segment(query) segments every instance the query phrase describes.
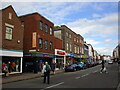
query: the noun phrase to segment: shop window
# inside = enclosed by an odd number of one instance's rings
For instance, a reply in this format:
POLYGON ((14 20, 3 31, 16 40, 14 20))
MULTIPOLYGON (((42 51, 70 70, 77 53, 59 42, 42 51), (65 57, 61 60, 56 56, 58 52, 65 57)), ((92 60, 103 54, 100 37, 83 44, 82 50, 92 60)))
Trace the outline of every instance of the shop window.
POLYGON ((2 57, 2 67, 4 63, 5 63, 8 68, 8 72, 10 73, 15 72, 20 72, 21 70, 20 71, 21 67, 20 69, 21 65, 21 62, 20 64, 21 58, 18 58, 14 57, 16 58, 10 57, 2 57))
POLYGON ((45 40, 45 49, 48 49, 48 42, 49 41, 45 40))
POLYGON ((10 40, 12 40, 12 28, 10 27, 6 27, 6 32, 5 39, 10 40))
MULTIPOLYGON (((0 58, 0 65, 2 65, 2 58, 0 58)), ((0 66, 0 73, 2 73, 2 66, 0 66)))

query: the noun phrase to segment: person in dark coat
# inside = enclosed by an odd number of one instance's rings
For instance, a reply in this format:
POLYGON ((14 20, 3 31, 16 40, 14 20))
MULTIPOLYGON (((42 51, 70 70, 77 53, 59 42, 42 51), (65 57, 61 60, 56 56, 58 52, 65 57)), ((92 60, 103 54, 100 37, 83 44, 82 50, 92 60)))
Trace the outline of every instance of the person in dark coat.
POLYGON ((55 63, 52 63, 51 68, 51 69, 53 72, 54 75, 55 73, 55 66, 56 68, 55 63))
POLYGON ((42 73, 44 73, 44 79, 43 83, 46 83, 46 76, 47 78, 47 82, 49 85, 50 81, 50 74, 51 68, 49 64, 47 63, 49 62, 45 62, 44 66, 43 67, 42 73))
POLYGON ((103 59, 101 65, 102 65, 101 72, 99 73, 103 73, 105 71, 107 73, 105 65, 105 61, 103 59))

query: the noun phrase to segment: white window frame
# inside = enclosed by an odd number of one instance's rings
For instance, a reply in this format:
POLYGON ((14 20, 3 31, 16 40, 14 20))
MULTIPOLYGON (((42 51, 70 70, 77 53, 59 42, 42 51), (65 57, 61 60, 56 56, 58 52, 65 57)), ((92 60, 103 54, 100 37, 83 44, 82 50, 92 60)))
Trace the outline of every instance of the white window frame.
POLYGON ((66 37, 68 37, 69 36, 67 31, 66 33, 66 37))
POLYGON ((45 32, 48 33, 48 26, 49 25, 45 24, 45 32))
POLYGON ((12 19, 12 13, 9 13, 9 19, 12 19))
POLYGON ((53 48, 53 44, 50 40, 50 49, 52 52, 53 48))
POLYGON ((54 34, 53 33, 53 30, 51 26, 50 28, 50 35, 54 34))
POLYGON ((67 52, 69 49, 69 43, 67 41, 66 46, 67 52))
POLYGON ((48 42, 49 41, 45 40, 45 49, 48 49, 48 42))
POLYGON ((39 38, 39 47, 42 48, 43 48, 43 39, 41 38, 39 38))
POLYGON ((44 22, 40 21, 40 30, 43 30, 43 23, 44 22))
POLYGON ((6 30, 5 39, 10 40, 12 40, 12 35, 13 37, 12 32, 13 28, 6 26, 6 30), (8 31, 8 29, 9 29, 9 30, 8 31))

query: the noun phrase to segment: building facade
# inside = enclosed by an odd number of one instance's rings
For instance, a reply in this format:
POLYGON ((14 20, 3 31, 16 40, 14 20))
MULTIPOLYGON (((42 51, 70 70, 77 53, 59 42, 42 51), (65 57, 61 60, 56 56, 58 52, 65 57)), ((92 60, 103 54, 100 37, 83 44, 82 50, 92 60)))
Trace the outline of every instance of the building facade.
POLYGON ((120 60, 120 44, 117 46, 116 47, 113 51, 112 56, 113 58, 112 59, 116 62, 120 60))
POLYGON ((55 42, 54 35, 54 24, 50 21, 38 13, 31 13, 33 14, 29 14, 22 16, 19 17, 24 28, 24 55, 23 64, 24 72, 33 72, 35 73, 40 72, 43 67, 43 63, 46 61, 51 65, 52 61, 53 63, 54 55, 54 40, 55 42))
POLYGON ((66 61, 66 54, 65 50, 62 50, 62 42, 63 44, 62 39, 54 37, 55 39, 55 50, 54 61, 56 64, 56 70, 63 69, 65 67, 66 61))
POLYGON ((87 59, 89 56, 89 48, 86 42, 84 42, 84 54, 86 57, 87 59))
POLYGON ((94 62, 94 50, 91 44, 88 44, 89 52, 89 58, 90 62, 94 62))
POLYGON ((71 29, 64 25, 60 25, 62 26, 56 26, 54 32, 54 36, 63 40, 62 46, 64 47, 61 49, 65 50, 66 54, 66 62, 67 64, 71 64, 75 63, 75 60, 80 59, 82 54, 84 53, 84 43, 83 45, 84 39, 81 35, 77 34, 71 30, 71 29))
POLYGON ((2 46, 0 49, 0 52, 2 52, 1 54, 2 58, 2 62, 4 62, 8 67, 9 73, 22 73, 22 69, 23 53, 23 33, 24 29, 21 25, 21 22, 20 22, 18 17, 16 13, 12 7, 13 6, 9 6, 5 8, 0 11, 1 13, 2 11, 2 29, 1 28, 0 30, 2 30, 2 46))

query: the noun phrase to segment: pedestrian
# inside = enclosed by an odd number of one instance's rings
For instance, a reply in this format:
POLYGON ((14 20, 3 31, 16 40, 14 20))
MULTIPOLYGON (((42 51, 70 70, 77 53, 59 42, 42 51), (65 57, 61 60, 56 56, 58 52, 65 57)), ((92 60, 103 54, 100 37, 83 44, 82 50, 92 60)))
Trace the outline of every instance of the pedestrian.
POLYGON ((16 66, 15 62, 12 62, 11 65, 13 73, 15 70, 16 72, 16 66))
POLYGON ((49 64, 47 63, 49 62, 45 62, 44 66, 43 67, 42 73, 44 73, 44 79, 43 83, 46 83, 46 76, 47 78, 47 82, 49 85, 50 81, 50 74, 51 68, 49 64))
POLYGON ((12 69, 11 62, 8 62, 8 72, 11 73, 12 69))
POLYGON ((54 75, 55 73, 55 63, 52 63, 51 68, 51 69, 53 72, 54 75))
POLYGON ((7 65, 3 62, 2 65, 2 73, 4 73, 4 76, 7 77, 8 69, 7 65))
POLYGON ((100 73, 106 72, 107 73, 105 65, 105 61, 103 59, 101 64, 102 66, 102 67, 100 71, 100 73))

